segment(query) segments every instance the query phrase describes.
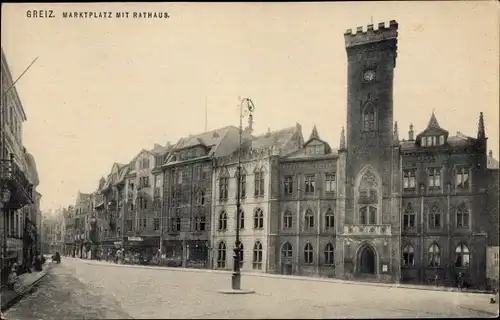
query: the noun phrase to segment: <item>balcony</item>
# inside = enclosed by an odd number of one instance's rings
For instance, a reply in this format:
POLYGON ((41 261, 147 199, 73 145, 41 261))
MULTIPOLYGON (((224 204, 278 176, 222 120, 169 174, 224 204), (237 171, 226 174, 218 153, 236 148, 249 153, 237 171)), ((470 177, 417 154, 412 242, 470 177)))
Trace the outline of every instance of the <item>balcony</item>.
POLYGON ((24 172, 19 167, 12 158, 10 159, 0 159, 0 181, 2 185, 4 184, 11 193, 9 203, 6 205, 10 208, 16 210, 30 204, 34 204, 33 196, 33 185, 28 180, 24 172))
POLYGON ((391 225, 384 224, 382 225, 345 225, 343 234, 345 235, 354 236, 358 235, 367 236, 365 235, 374 236, 391 236, 391 225))

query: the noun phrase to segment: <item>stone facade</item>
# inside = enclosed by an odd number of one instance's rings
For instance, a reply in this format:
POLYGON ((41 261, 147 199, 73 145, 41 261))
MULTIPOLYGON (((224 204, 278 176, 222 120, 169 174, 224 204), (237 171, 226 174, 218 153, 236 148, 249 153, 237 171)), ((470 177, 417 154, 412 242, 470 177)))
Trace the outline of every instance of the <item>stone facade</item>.
POLYGON ((240 231, 239 236, 243 251, 240 260, 240 266, 242 271, 267 272, 274 272, 276 267, 275 262, 276 233, 277 227, 275 215, 279 207, 279 157, 295 151, 303 142, 301 127, 298 123, 296 126, 268 133, 254 137, 246 137, 246 141, 242 144, 241 153, 237 150, 229 156, 217 158, 213 177, 215 188, 213 195, 214 208, 212 222, 212 237, 214 261, 214 268, 221 269, 230 269, 234 268, 233 251, 235 247, 237 218, 236 213, 238 156, 241 160, 240 201, 240 231))
POLYGON ((281 158, 279 166, 279 180, 281 187, 279 191, 279 207, 273 218, 271 234, 274 234, 274 266, 269 268, 277 273, 288 274, 333 276, 335 269, 334 251, 337 221, 337 184, 336 180, 338 152, 333 152, 328 144, 320 139, 315 127, 308 141, 302 145, 300 149, 289 155, 281 158))

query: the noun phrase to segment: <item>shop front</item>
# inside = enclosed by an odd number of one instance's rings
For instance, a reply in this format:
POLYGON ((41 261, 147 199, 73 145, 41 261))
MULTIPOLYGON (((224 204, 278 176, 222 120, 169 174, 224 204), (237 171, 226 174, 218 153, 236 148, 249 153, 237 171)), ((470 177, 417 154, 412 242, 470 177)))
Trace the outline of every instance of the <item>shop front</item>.
POLYGON ((147 258, 149 260, 158 253, 160 246, 160 236, 130 236, 128 237, 124 237, 124 250, 126 254, 138 254, 143 257, 147 258))
POLYGON ((109 239, 101 242, 100 245, 98 255, 99 259, 109 261, 109 260, 113 260, 116 254, 117 250, 122 248, 123 246, 123 242, 117 239, 109 239))

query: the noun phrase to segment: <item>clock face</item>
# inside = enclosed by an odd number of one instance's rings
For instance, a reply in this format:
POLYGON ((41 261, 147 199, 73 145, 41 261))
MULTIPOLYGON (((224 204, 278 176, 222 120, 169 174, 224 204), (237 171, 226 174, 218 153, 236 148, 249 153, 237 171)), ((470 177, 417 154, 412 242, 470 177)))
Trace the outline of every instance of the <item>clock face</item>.
POLYGON ((365 71, 363 75, 363 79, 366 81, 373 81, 375 78, 375 72, 372 70, 368 70, 366 71, 365 71))

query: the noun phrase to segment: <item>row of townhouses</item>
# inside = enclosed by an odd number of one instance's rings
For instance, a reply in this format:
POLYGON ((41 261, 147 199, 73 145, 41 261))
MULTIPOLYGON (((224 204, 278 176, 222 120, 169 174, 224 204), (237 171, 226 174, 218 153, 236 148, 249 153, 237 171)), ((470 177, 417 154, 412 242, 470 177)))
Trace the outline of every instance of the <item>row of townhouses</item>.
POLYGON ((100 179, 97 190, 89 194, 79 193, 77 203, 68 212, 66 246, 67 253, 81 253, 96 247, 108 252, 120 248, 161 254, 185 267, 198 266, 220 269, 232 269, 236 228, 239 224, 243 252, 241 258, 241 270, 392 282, 397 281, 426 283, 431 280, 451 284, 461 272, 470 285, 483 286, 498 278, 498 163, 487 149, 487 139, 482 112, 479 116, 477 135, 473 137, 459 133, 453 135, 440 125, 435 114, 431 114, 427 127, 417 133, 410 123, 407 138, 402 138, 393 117, 393 81, 397 52, 397 22, 347 31, 344 36, 348 63, 347 124, 336 147, 321 138, 316 126, 305 140, 300 124, 263 134, 253 133, 251 117, 245 130, 230 126, 180 138, 177 143, 142 150, 127 164, 113 163, 109 175, 100 179), (236 214, 237 170, 239 162, 242 170, 240 182, 241 212, 239 222, 236 214))
POLYGON ((23 145, 22 134, 23 123, 28 120, 14 83, 4 52, 2 47, 1 54, 1 97, 0 120, 0 212, 2 216, 0 220, 0 242, 2 262, 2 269, 13 262, 30 267, 35 256, 41 252, 41 217, 40 206, 41 194, 36 191, 39 181, 35 160, 23 145))

